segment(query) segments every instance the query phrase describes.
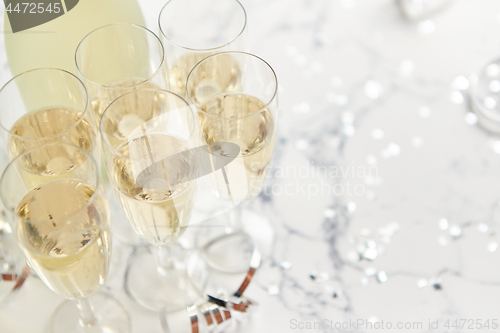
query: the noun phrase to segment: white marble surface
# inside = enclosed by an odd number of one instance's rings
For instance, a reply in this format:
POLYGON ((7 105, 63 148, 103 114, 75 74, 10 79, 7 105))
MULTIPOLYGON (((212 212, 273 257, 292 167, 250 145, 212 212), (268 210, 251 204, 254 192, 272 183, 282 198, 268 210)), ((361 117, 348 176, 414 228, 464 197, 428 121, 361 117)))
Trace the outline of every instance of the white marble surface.
MULTIPOLYGON (((281 123, 274 163, 266 190, 251 206, 269 217, 276 231, 276 241, 271 258, 261 268, 246 294, 259 302, 258 310, 235 328, 239 332, 286 332, 290 331, 385 332, 389 329, 369 330, 365 324, 338 330, 320 329, 300 329, 298 324, 326 320, 341 323, 359 320, 390 324, 396 332, 491 332, 499 329, 466 329, 444 328, 446 320, 500 320, 500 250, 494 251, 494 244, 500 241, 500 141, 474 125, 474 116, 469 114, 466 79, 483 64, 500 53, 500 3, 496 0, 458 0, 429 18, 411 22, 404 19, 394 0, 247 0, 242 2, 248 11, 251 51, 267 60, 275 68, 280 84, 281 123), (423 328, 395 329, 398 322, 421 322, 423 328), (429 329, 429 321, 439 320, 439 329, 429 329)), ((49 315, 62 300, 36 279, 29 279, 26 286, 0 303, 0 332, 45 332, 49 315)), ((119 266, 106 285, 124 304, 132 314, 133 332, 161 332, 158 315, 142 309, 127 298, 122 289, 122 274, 119 266)), ((155 29, 155 16, 163 1, 143 0, 147 20, 155 29)), ((129 248, 121 247, 116 260, 123 262, 129 248)), ((2 64, 2 82, 6 81, 5 68, 2 64)))

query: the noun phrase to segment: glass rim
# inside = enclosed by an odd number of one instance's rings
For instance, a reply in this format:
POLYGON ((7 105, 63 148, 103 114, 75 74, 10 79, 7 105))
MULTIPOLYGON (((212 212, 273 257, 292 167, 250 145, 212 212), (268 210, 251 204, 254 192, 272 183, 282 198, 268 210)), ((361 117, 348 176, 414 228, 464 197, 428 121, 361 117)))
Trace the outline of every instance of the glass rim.
POLYGON ((176 46, 189 51, 198 52, 206 52, 215 51, 223 48, 231 44, 235 41, 241 36, 242 36, 247 26, 247 15, 246 11, 244 7, 239 0, 234 0, 240 7, 243 11, 244 19, 243 25, 241 29, 237 35, 229 41, 222 45, 214 47, 208 48, 199 48, 187 47, 175 42, 165 34, 163 27, 162 29, 161 19, 162 15, 169 4, 176 0, 168 0, 166 4, 162 8, 158 16, 158 24, 160 33, 167 41, 176 46))
POLYGON ((87 81, 95 85, 108 89, 123 89, 137 87, 143 84, 152 80, 161 70, 165 62, 165 53, 164 46, 159 37, 152 31, 146 27, 137 24, 131 23, 111 23, 97 28, 91 31, 83 37, 76 47, 75 54, 75 63, 78 73, 87 81), (161 54, 161 60, 158 66, 152 74, 148 78, 144 79, 137 83, 132 85, 123 87, 123 86, 118 87, 115 85, 109 85, 100 83, 90 79, 87 75, 85 75, 80 67, 79 63, 78 58, 79 51, 84 43, 90 35, 100 30, 112 27, 116 27, 117 26, 126 26, 140 29, 150 34, 155 37, 160 46, 161 54))
MULTIPOLYGON (((92 203, 95 199, 97 195, 98 190, 102 183, 102 178, 99 165, 94 157, 88 152, 81 148, 71 144, 65 143, 48 143, 35 148, 29 150, 17 156, 9 162, 2 173, 0 177, 0 199, 5 209, 14 215, 14 213, 6 203, 7 203, 4 196, 4 192, 2 189, 2 185, 4 182, 5 177, 7 177, 7 172, 23 157, 37 150, 41 149, 45 147, 54 146, 62 146, 69 147, 73 149, 78 150, 83 153, 89 158, 91 162, 95 167, 95 173, 97 176, 96 178, 95 191, 87 201, 85 207, 92 203)), ((58 179, 66 179, 56 176, 52 177, 47 175, 46 179, 53 178, 53 179, 47 181, 47 182, 58 179)))
POLYGON ((274 70, 270 65, 270 64, 260 57, 251 53, 238 51, 228 51, 226 52, 218 53, 210 56, 202 60, 194 66, 188 75, 186 82, 186 93, 189 101, 197 107, 198 112, 200 112, 207 116, 215 118, 224 119, 229 119, 229 118, 218 116, 202 110, 198 107, 199 103, 196 103, 192 98, 189 91, 189 84, 191 76, 196 69, 203 63, 215 57, 229 54, 238 54, 252 57, 260 61, 266 65, 270 70, 274 79, 275 86, 274 91, 272 96, 266 104, 260 109, 250 114, 244 116, 236 117, 231 117, 230 120, 237 120, 249 118, 257 115, 261 113, 265 110, 277 99, 278 91, 278 83, 277 76, 274 70))
MULTIPOLYGON (((85 106, 83 110, 82 115, 70 126, 63 131, 48 137, 40 138, 33 138, 21 136, 11 132, 11 130, 5 127, 2 121, 0 121, 0 128, 6 132, 11 136, 27 141, 29 140, 33 140, 37 141, 42 139, 55 138, 64 134, 71 130, 77 126, 82 122, 88 112, 89 104, 89 96, 88 91, 85 85, 77 76, 66 70, 57 68, 48 67, 46 68, 37 68, 26 71, 19 74, 13 77, 0 88, 0 95, 9 84, 14 83, 15 80, 24 75, 39 71, 51 71, 60 72, 70 76, 77 80, 77 81, 83 89, 85 96, 85 106)), ((20 116, 16 121, 20 119, 20 116)))
POLYGON ((129 156, 125 156, 119 152, 117 148, 121 146, 121 144, 115 148, 112 146, 108 139, 108 133, 104 134, 104 129, 103 122, 106 114, 117 101, 124 97, 134 93, 143 92, 159 92, 168 95, 172 95, 176 98, 180 99, 191 112, 193 120, 189 136, 189 140, 191 140, 195 134, 197 126, 197 120, 196 113, 186 100, 177 94, 173 92, 167 90, 161 89, 138 89, 129 92, 120 96, 114 100, 110 103, 108 105, 102 115, 99 124, 99 132, 104 145, 110 149, 114 153, 112 154, 124 159, 133 160, 137 160, 132 158, 129 156))

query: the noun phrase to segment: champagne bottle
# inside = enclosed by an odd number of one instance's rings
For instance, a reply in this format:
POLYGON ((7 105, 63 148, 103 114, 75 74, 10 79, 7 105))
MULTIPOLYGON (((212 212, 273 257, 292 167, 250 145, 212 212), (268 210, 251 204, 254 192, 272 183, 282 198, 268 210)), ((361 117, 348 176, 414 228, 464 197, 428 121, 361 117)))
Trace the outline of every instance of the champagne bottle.
MULTIPOLYGON (((13 33, 6 11, 4 19, 4 36, 7 59, 12 75, 16 75, 31 69, 45 67, 62 68, 76 75, 75 54, 76 47, 83 37, 93 30, 101 26, 113 23, 122 22, 133 23, 144 26, 144 20, 140 9, 137 0, 80 0, 77 4, 63 15, 53 20, 29 29, 15 33, 13 33)), ((63 8, 68 8, 68 0, 61 0, 66 4, 63 8)))

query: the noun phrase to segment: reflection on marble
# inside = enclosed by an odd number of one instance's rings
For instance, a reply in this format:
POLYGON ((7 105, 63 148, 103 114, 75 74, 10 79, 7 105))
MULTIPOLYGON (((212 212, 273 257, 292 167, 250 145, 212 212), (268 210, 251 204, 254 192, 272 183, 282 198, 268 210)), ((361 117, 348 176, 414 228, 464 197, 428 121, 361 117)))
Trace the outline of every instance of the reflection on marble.
MULTIPOLYGON (((395 0, 244 0, 243 4, 248 12, 252 52, 266 59, 276 70, 280 86, 280 129, 275 157, 266 188, 251 208, 269 217, 276 231, 276 241, 271 258, 265 261, 245 294, 261 304, 254 315, 243 318, 236 328, 238 332, 281 332, 294 331, 369 332, 373 324, 422 323, 422 327, 394 330, 400 332, 490 332, 494 318, 498 322, 500 287, 499 242, 500 212, 500 141, 477 126, 477 118, 468 105, 472 74, 500 53, 500 2, 493 0, 455 0, 453 4, 421 20, 409 21, 402 16, 395 0), (490 328, 466 330, 445 327, 446 321, 451 325, 455 319, 489 320, 490 328), (331 329, 334 324, 362 321, 362 325, 331 329), (326 324, 307 331, 305 324, 322 321, 326 324), (431 330, 428 324, 437 320, 440 328, 431 330)), ((49 314, 61 300, 35 279, 19 292, 0 305, 0 332, 44 332, 49 314), (34 320, 20 322, 23 313, 30 313, 34 320)), ((134 332, 161 332, 158 316, 142 309, 129 300, 123 292, 120 264, 106 286, 124 303, 131 313, 134 332)), ((144 3, 148 21, 156 32, 154 13, 163 1, 155 0, 144 3)), ((212 285, 213 290, 239 285, 242 278, 234 275, 223 285, 212 285)), ((121 259, 126 258, 130 248, 117 243, 121 259)))

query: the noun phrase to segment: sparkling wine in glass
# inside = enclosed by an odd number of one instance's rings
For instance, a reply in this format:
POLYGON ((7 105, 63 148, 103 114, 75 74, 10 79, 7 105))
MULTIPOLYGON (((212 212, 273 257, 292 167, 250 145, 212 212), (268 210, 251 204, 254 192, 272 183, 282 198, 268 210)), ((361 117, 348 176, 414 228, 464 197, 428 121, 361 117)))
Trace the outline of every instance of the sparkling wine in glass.
MULTIPOLYGON (((4 160, 11 160, 21 155, 19 162, 23 166, 17 171, 22 175, 25 185, 29 187, 38 183, 40 178, 79 166, 85 159, 85 154, 77 154, 70 157, 66 155, 66 150, 57 145, 45 146, 51 143, 66 143, 74 145, 93 155, 98 158, 99 146, 92 113, 88 111, 88 97, 86 88, 80 80, 72 74, 63 70, 50 68, 39 68, 22 73, 9 80, 0 90, 0 130, 5 149, 2 153, 2 159, 6 155, 4 160), (23 155, 28 151, 35 149, 30 155, 23 155)), ((21 271, 23 266, 23 256, 19 256, 14 260, 11 254, 20 252, 18 245, 10 240, 13 227, 7 219, 1 216, 0 235, 2 242, 0 253, 0 260, 3 269, 0 273, 4 276, 2 286, 6 285, 9 279, 15 282, 14 287, 18 288, 30 270, 21 271)))
MULTIPOLYGON (((121 96, 129 92, 140 89, 157 89, 165 87, 164 60, 165 56, 163 45, 158 36, 144 27, 132 24, 116 23, 95 29, 82 39, 76 51, 76 63, 79 76, 85 84, 89 92, 90 104, 96 119, 96 127, 98 128, 102 115, 109 104, 121 96)), ((127 244, 136 245, 147 245, 137 235, 127 222, 122 219, 117 219, 113 226, 115 236, 127 244)), ((155 100, 145 100, 146 96, 122 106, 122 108, 131 108, 154 109, 155 100)), ((120 121, 120 126, 117 130, 125 133, 129 127, 134 127, 138 119, 131 116, 120 121)))
POLYGON ((251 237, 253 243, 264 256, 268 255, 272 244, 273 232, 267 220, 255 213, 241 210, 240 202, 247 202, 256 197, 262 189, 274 150, 278 120, 277 77, 269 64, 257 56, 242 52, 226 52, 208 57, 195 66, 189 75, 187 83, 187 92, 190 103, 196 106, 203 136, 214 157, 224 156, 226 152, 222 149, 214 149, 214 143, 228 142, 238 145, 240 149, 240 155, 235 161, 241 163, 228 166, 223 174, 215 174, 213 178, 213 187, 217 197, 233 203, 233 208, 230 213, 230 228, 226 228, 224 233, 215 234, 220 228, 207 228, 199 239, 205 239, 204 254, 207 261, 211 266, 225 272, 237 272, 247 270, 251 255, 250 251, 244 254, 243 241, 234 241, 235 237, 240 237, 245 234, 251 237), (221 58, 231 56, 243 70, 235 83, 229 87, 222 87, 218 84, 220 73, 217 69, 221 58), (230 260, 227 255, 221 257, 211 250, 221 246, 225 248, 234 247, 231 252, 233 256, 230 260))
POLYGON ((127 293, 142 305, 150 309, 158 310, 164 307, 170 310, 184 308, 200 297, 202 278, 196 283, 197 276, 188 275, 186 266, 189 261, 189 255, 179 250, 175 242, 184 232, 190 221, 197 184, 198 171, 196 158, 191 149, 197 147, 199 141, 195 113, 181 97, 173 93, 163 90, 144 89, 133 91, 122 96, 110 104, 103 115, 100 127, 107 170, 116 196, 133 228, 141 238, 153 245, 150 250, 137 253, 132 259, 127 269, 125 285, 127 293), (136 100, 153 101, 136 105, 136 100))
POLYGON ((18 242, 27 258, 30 265, 49 288, 68 300, 76 300, 77 306, 63 303, 54 314, 51 332, 125 332, 130 330, 128 316, 121 305, 109 295, 96 293, 105 283, 109 267, 111 243, 109 210, 104 188, 101 182, 99 167, 94 158, 82 149, 75 146, 64 144, 50 144, 27 151, 13 160, 6 168, 0 180, 0 196, 5 207, 12 215, 18 242), (75 158, 80 162, 76 167, 47 175, 40 173, 34 182, 26 183, 24 174, 34 170, 26 170, 24 160, 35 158, 40 152, 50 148, 55 153, 61 153, 61 158, 75 158))

